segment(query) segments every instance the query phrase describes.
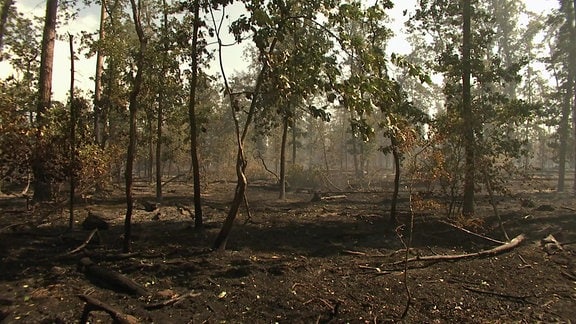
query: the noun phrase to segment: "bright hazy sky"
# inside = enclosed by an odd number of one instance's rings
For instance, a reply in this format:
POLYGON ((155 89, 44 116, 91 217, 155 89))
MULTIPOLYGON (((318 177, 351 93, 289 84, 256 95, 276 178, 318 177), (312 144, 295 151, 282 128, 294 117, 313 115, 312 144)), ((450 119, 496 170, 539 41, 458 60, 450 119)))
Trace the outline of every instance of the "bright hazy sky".
MULTIPOLYGON (((70 82, 69 46, 67 41, 57 41, 54 65, 53 90, 55 100, 65 100, 70 82)), ((389 13, 394 22, 393 27, 397 36, 390 42, 390 48, 399 53, 406 53, 411 49, 402 34, 403 24, 406 18, 402 15, 403 10, 413 11, 417 0, 394 0, 395 6, 389 13)), ((62 36, 69 32, 74 35, 79 35, 82 30, 93 32, 98 30, 99 9, 95 7, 83 11, 75 21, 65 25, 61 25, 58 30, 58 35, 62 36)), ((76 75, 75 79, 76 87, 88 91, 93 89, 93 82, 89 79, 94 76, 95 66, 95 58, 86 59, 83 54, 77 54, 76 69, 76 75)), ((243 49, 239 47, 226 47, 223 58, 227 74, 232 74, 246 65, 243 56, 243 49)), ((45 11, 45 0, 16 0, 19 11, 26 14, 42 17, 45 11)), ((524 0, 528 10, 539 13, 555 8, 558 4, 558 0, 524 0)), ((7 62, 0 62, 0 77, 4 78, 12 72, 7 62)), ((229 10, 230 16, 233 16, 233 11, 229 10)), ((214 69, 215 74, 220 72, 214 69)))

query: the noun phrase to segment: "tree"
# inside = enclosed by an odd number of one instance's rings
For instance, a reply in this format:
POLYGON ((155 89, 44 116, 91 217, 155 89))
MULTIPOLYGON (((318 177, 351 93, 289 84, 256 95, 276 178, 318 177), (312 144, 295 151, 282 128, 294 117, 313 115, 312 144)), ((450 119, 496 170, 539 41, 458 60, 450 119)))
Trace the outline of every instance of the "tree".
POLYGON ((188 113, 190 129, 190 137, 191 159, 193 172, 194 190, 195 224, 195 228, 201 228, 203 224, 202 217, 202 209, 200 173, 200 168, 198 156, 197 127, 197 114, 196 116, 197 100, 196 95, 198 84, 198 73, 199 67, 198 58, 201 53, 199 49, 199 30, 201 22, 200 17, 200 0, 193 0, 193 26, 191 50, 191 55, 192 57, 191 64, 190 93, 188 105, 188 113))
POLYGON ((490 175, 505 183, 504 173, 515 169, 514 163, 522 156, 523 139, 515 135, 515 130, 534 114, 534 108, 523 101, 509 96, 520 80, 519 71, 526 62, 522 60, 515 61, 511 59, 505 62, 498 54, 498 26, 493 7, 489 3, 478 1, 423 1, 408 22, 411 32, 429 35, 429 42, 424 46, 437 54, 434 60, 429 63, 437 73, 442 73, 443 79, 444 109, 438 112, 434 126, 434 133, 442 134, 447 164, 451 166, 449 170, 452 189, 460 186, 461 190, 450 190, 453 200, 462 197, 462 213, 471 216, 474 212, 474 191, 480 188, 476 174, 490 175))
POLYGON ((129 106, 130 119, 129 120, 130 126, 129 141, 125 173, 126 194, 127 208, 125 217, 123 251, 127 254, 131 249, 131 221, 134 205, 132 188, 133 186, 133 169, 136 147, 136 116, 139 106, 139 96, 142 86, 144 63, 144 59, 146 52, 147 40, 142 27, 141 18, 140 14, 141 2, 136 3, 136 0, 130 0, 134 25, 138 38, 140 44, 136 59, 136 73, 132 90, 130 93, 129 106))
POLYGON ((52 83, 52 71, 54 56, 54 49, 56 34, 56 27, 58 0, 47 0, 43 34, 40 66, 38 96, 36 105, 37 141, 34 153, 32 168, 34 175, 34 195, 33 199, 36 201, 44 201, 52 198, 52 190, 51 185, 53 181, 52 176, 48 171, 48 163, 45 152, 48 144, 44 140, 43 135, 46 119, 46 114, 50 108, 52 83))
POLYGON ((471 0, 463 0, 463 33, 462 56, 462 112, 465 154, 465 169, 464 192, 462 212, 464 216, 470 216, 474 214, 475 173, 475 153, 474 124, 474 117, 472 112, 470 75, 471 73, 471 46, 472 41, 471 30, 471 0))
POLYGON ((4 43, 3 41, 7 22, 10 11, 14 2, 14 0, 3 0, 0 9, 0 60, 2 60, 2 50, 4 43))
MULTIPOLYGON (((104 54, 102 48, 96 48, 96 66, 94 82, 94 140, 102 147, 104 146, 104 142, 102 136, 103 123, 102 119, 103 119, 102 85, 102 77, 104 70, 104 54)), ((100 42, 103 42, 106 36, 106 30, 105 25, 107 17, 106 0, 101 0, 99 34, 98 38, 100 42)))

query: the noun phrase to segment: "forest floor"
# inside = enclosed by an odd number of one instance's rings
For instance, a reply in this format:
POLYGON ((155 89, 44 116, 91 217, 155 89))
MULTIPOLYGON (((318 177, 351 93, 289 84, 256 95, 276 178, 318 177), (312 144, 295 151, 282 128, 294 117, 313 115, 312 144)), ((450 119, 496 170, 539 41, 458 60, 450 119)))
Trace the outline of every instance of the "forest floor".
MULTIPOLYGON (((418 260, 417 256, 459 255, 493 249, 506 240, 488 198, 478 197, 476 217, 471 220, 445 218, 440 211, 430 212, 425 205, 411 207, 406 194, 400 202, 400 221, 407 226, 393 227, 389 223, 390 190, 336 193, 342 197, 312 202, 310 192, 289 192, 287 200, 277 200, 278 194, 264 184, 252 184, 247 191, 252 215, 248 221, 244 208, 238 216, 225 252, 215 252, 210 249, 227 212, 234 188, 234 183, 210 183, 205 189, 204 204, 205 226, 203 231, 195 230, 190 215, 192 186, 184 184, 167 184, 164 204, 158 211, 146 212, 141 203, 154 197, 152 186, 138 185, 135 191, 138 201, 134 217, 133 254, 121 255, 125 205, 120 188, 105 198, 84 202, 77 207, 77 226, 73 232, 67 232, 68 212, 49 205, 28 210, 24 198, 5 196, 0 199, 0 314, 4 323, 78 323, 86 303, 79 296, 88 296, 112 308, 133 322, 154 323, 450 323, 570 322, 576 320, 576 200, 572 195, 524 188, 512 197, 499 197, 498 211, 510 239, 524 233, 525 239, 516 247, 498 254, 474 256, 456 260, 418 260), (88 272, 77 264, 88 256, 102 272, 121 274, 145 288, 145 296, 123 293, 115 283, 98 281, 98 271, 88 272), (89 210, 108 216, 111 228, 98 231, 85 247, 78 250, 91 234, 81 226, 89 210), (405 247, 412 238, 408 257, 415 258, 404 273, 405 247), (458 224, 495 240, 479 237, 445 223, 458 224), (405 318, 400 319, 408 300, 407 290, 412 298, 405 318), (410 236, 411 214, 415 225, 410 236)), ((91 311, 89 323, 111 323, 111 317, 102 311, 91 311)))

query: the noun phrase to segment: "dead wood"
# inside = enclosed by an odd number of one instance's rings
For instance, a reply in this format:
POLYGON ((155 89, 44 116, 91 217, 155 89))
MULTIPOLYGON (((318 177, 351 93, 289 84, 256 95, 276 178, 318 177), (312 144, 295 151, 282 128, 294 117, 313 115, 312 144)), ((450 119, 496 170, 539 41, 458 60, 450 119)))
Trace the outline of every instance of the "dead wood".
POLYGON ((315 192, 313 198, 310 200, 313 202, 323 201, 327 201, 341 199, 345 199, 348 197, 345 195, 341 195, 325 196, 321 193, 319 192, 315 192))
POLYGON ((499 254, 513 249, 519 245, 526 237, 522 234, 512 239, 512 240, 494 248, 474 253, 461 254, 455 255, 444 255, 422 256, 418 256, 404 260, 398 261, 389 265, 396 265, 413 262, 420 261, 453 261, 470 258, 479 257, 491 256, 499 254))
POLYGON ((329 196, 321 197, 321 200, 334 200, 341 199, 345 199, 348 197, 345 195, 335 195, 333 196, 329 196))
POLYGON ((505 244, 505 242, 499 241, 483 235, 473 232, 464 228, 448 222, 444 221, 440 221, 440 223, 442 223, 452 227, 460 230, 464 232, 472 235, 489 241, 498 244, 505 244))
POLYGON ((169 183, 178 179, 182 177, 188 175, 186 174, 180 174, 178 175, 177 175, 166 181, 161 184, 162 188, 163 187, 169 183))
POLYGON ((160 309, 161 308, 172 305, 176 305, 180 303, 184 300, 188 298, 193 298, 201 295, 201 293, 190 292, 183 295, 173 297, 173 298, 163 301, 157 303, 151 304, 144 306, 145 309, 150 310, 160 309))
POLYGON ((90 312, 95 311, 103 311, 109 314, 113 320, 114 323, 123 324, 135 324, 139 323, 138 319, 131 315, 125 314, 112 306, 105 303, 93 297, 86 295, 78 295, 78 297, 86 303, 84 307, 80 321, 81 324, 89 323, 89 316, 90 312))
POLYGON ((87 278, 95 284, 121 293, 127 293, 133 295, 144 296, 148 296, 149 294, 145 288, 131 279, 124 275, 100 266, 96 264, 89 258, 85 257, 80 260, 78 269, 85 274, 87 278))
POLYGON ((87 238, 81 245, 74 249, 66 253, 61 255, 62 256, 68 256, 76 253, 84 249, 90 242, 95 235, 96 234, 98 233, 98 228, 94 228, 90 233, 87 238))
POLYGON ((504 298, 519 300, 524 302, 528 302, 526 299, 533 296, 519 296, 507 294, 491 291, 476 288, 467 286, 463 286, 464 289, 470 291, 477 293, 491 295, 504 298))
POLYGON ((22 222, 19 222, 8 225, 1 228, 0 229, 0 233, 2 233, 10 229, 16 228, 20 226, 30 226, 30 227, 34 225, 32 221, 26 221, 22 222))

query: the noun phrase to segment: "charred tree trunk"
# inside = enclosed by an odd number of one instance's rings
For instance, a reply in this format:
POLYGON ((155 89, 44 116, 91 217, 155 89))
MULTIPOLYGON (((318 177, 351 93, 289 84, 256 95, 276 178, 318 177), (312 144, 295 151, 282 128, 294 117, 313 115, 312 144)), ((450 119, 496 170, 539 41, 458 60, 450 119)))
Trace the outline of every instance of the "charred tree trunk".
MULTIPOLYGON (((103 110, 102 103, 102 78, 104 67, 104 56, 102 49, 97 49, 96 60, 95 82, 94 91, 94 141, 102 148, 104 147, 104 143, 102 135, 103 124, 102 111, 103 110)), ((102 0, 101 6, 99 34, 99 41, 102 42, 105 38, 105 23, 107 11, 106 10, 106 0, 102 0)))
POLYGON ((71 73, 70 90, 70 163, 70 193, 69 200, 70 198, 69 207, 69 229, 72 230, 74 226, 74 217, 75 197, 76 181, 77 159, 76 135, 77 112, 75 103, 74 88, 75 68, 74 64, 75 56, 73 44, 73 36, 69 33, 69 45, 71 58, 70 59, 71 68, 70 69, 71 73))
POLYGON ((462 69, 462 82, 463 86, 462 97, 463 104, 462 113, 465 150, 465 169, 464 192, 463 205, 462 214, 469 216, 474 215, 475 172, 475 154, 474 127, 473 114, 471 104, 471 20, 471 0, 463 0, 463 26, 462 69))
POLYGON ((135 28, 140 44, 137 56, 136 66, 137 70, 129 100, 130 129, 129 134, 129 141, 125 173, 125 188, 127 207, 124 226, 124 233, 123 252, 128 253, 131 249, 131 222, 134 204, 133 197, 133 171, 136 147, 136 116, 138 109, 138 97, 141 90, 143 75, 144 56, 147 43, 140 20, 140 14, 139 10, 140 6, 136 4, 135 0, 130 0, 135 28))
MULTIPOLYGON (((162 203, 163 196, 162 189, 162 145, 163 125, 165 97, 165 90, 163 86, 160 86, 158 94, 158 107, 157 116, 156 139, 156 200, 158 204, 162 203)), ((160 80, 160 84, 165 84, 169 46, 168 31, 168 17, 166 0, 162 0, 163 12, 163 43, 162 66, 160 80)))
POLYGON ((393 156, 395 172, 393 193, 391 202, 390 213, 390 223, 394 225, 398 224, 397 211, 397 206, 399 194, 400 181, 401 169, 401 154, 398 147, 398 142, 394 136, 390 136, 391 144, 391 151, 393 156))
POLYGON ((190 93, 188 109, 188 114, 190 127, 191 157, 193 175, 194 187, 194 203, 195 213, 194 217, 195 223, 195 228, 199 229, 203 226, 202 203, 201 192, 200 169, 198 155, 197 130, 196 107, 197 103, 196 96, 198 81, 198 57, 201 53, 198 53, 198 36, 200 24, 200 17, 199 13, 200 9, 200 0, 194 0, 194 17, 193 36, 191 48, 192 55, 190 89, 190 93))
POLYGON ((284 115, 283 122, 282 135, 280 151, 280 170, 279 189, 280 187, 279 199, 286 199, 286 150, 288 133, 289 125, 289 117, 284 115))
POLYGON ((559 128, 559 146, 558 169, 558 177, 557 192, 564 192, 565 188, 565 180, 567 152, 568 148, 569 124, 570 112, 571 108, 570 104, 571 100, 571 96, 569 87, 564 88, 564 98, 562 106, 562 111, 560 123, 559 128))
POLYGON ((54 49, 56 34, 56 27, 58 0, 47 0, 46 5, 46 12, 42 43, 40 70, 39 77, 39 84, 38 99, 36 111, 37 133, 37 140, 32 164, 32 168, 34 176, 34 195, 33 199, 36 201, 45 201, 52 198, 52 190, 51 186, 52 180, 48 170, 45 151, 48 144, 44 140, 43 135, 46 119, 45 115, 50 107, 51 103, 53 62, 54 58, 54 49))

